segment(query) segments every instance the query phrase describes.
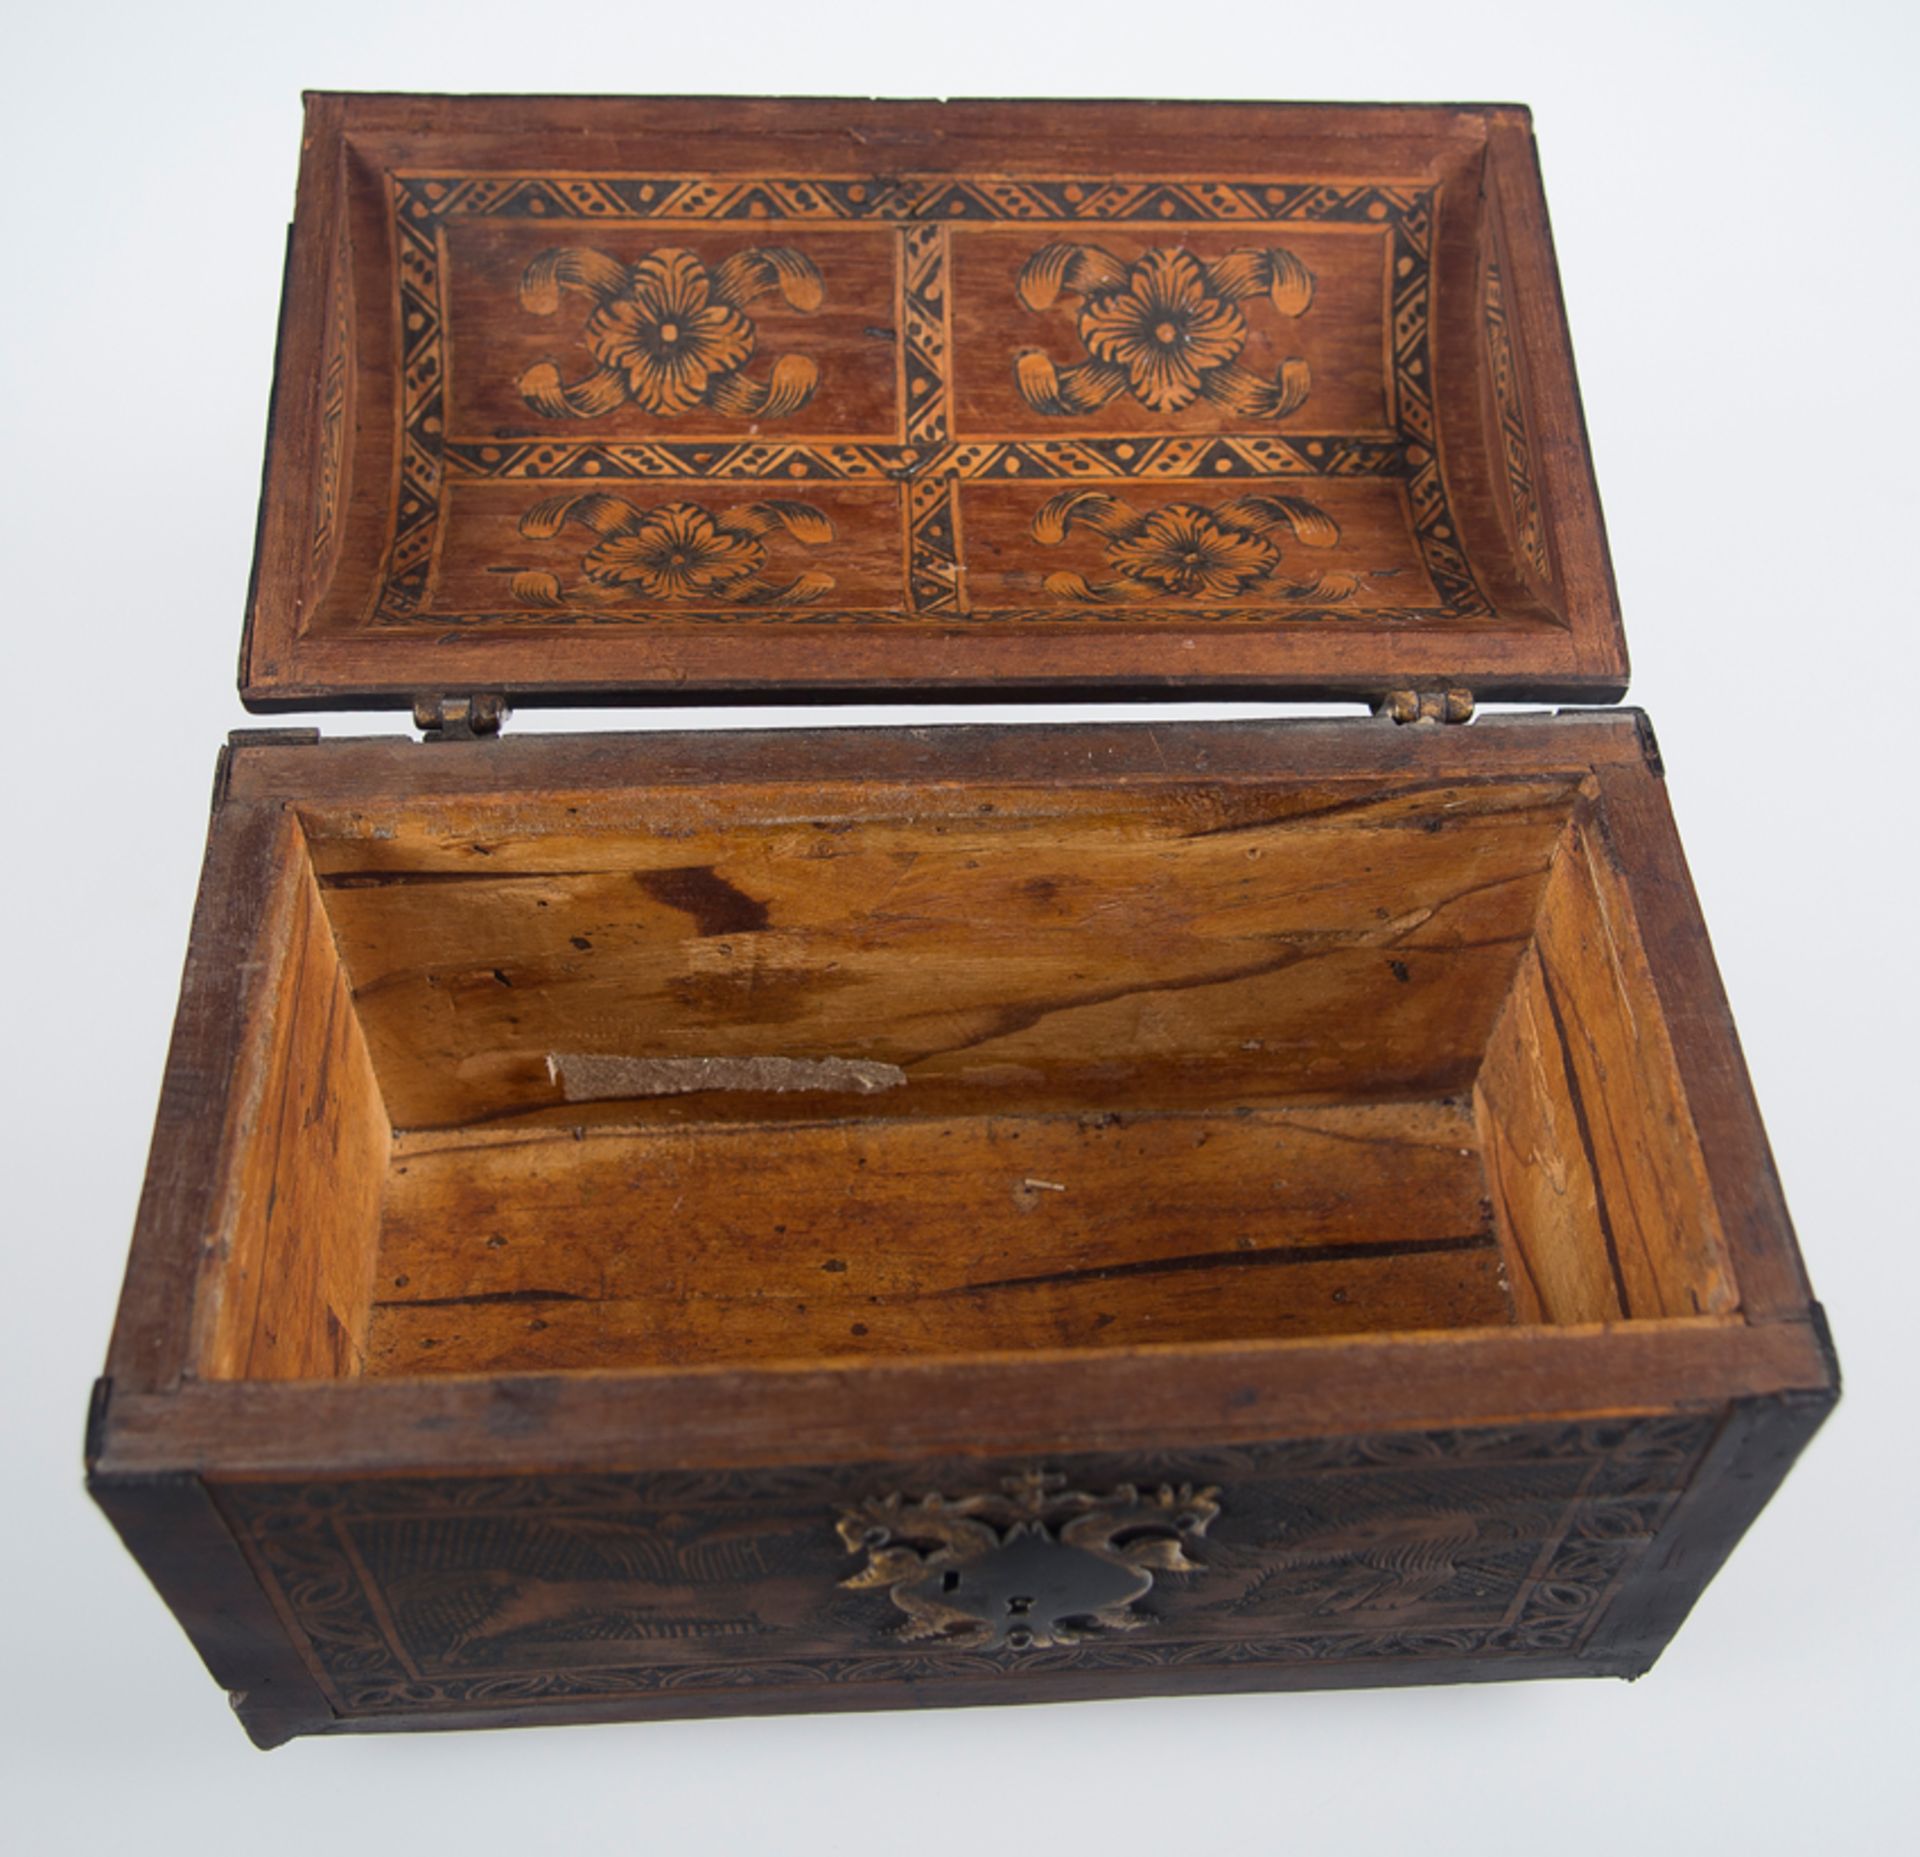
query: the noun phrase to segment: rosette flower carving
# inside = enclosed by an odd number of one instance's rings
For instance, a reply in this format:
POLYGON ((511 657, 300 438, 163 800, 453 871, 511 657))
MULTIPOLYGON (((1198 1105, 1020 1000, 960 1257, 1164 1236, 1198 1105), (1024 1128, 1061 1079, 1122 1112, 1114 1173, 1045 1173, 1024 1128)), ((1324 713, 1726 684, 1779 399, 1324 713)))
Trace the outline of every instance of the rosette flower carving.
POLYGON ((530 407, 551 418, 599 417, 629 404, 668 419, 702 406, 730 417, 779 417, 806 406, 818 384, 818 366, 806 356, 781 355, 763 380, 745 372, 757 349, 757 331, 743 306, 775 291, 793 308, 812 312, 824 298, 822 278, 810 259, 788 247, 747 248, 711 268, 686 249, 659 249, 626 266, 588 247, 544 251, 527 266, 518 289, 521 306, 537 315, 554 315, 568 289, 593 299, 583 334, 596 369, 569 383, 555 362, 544 359, 523 373, 517 386, 530 407))
MULTIPOLYGON (((1270 581, 1283 559, 1278 537, 1285 535, 1307 549, 1324 550, 1338 542, 1340 531, 1334 519, 1304 498, 1248 494, 1213 507, 1177 501, 1142 514, 1120 498, 1089 488, 1073 488, 1050 499, 1034 516, 1031 533, 1043 544, 1057 545, 1077 526, 1105 538, 1110 577, 1090 582, 1079 573, 1061 572, 1047 576, 1046 590, 1057 598, 1099 603, 1181 600, 1228 601, 1270 581)), ((1323 574, 1313 581, 1274 588, 1282 597, 1340 599, 1359 588, 1362 576, 1323 574)))
POLYGON ((835 585, 831 575, 812 568, 784 581, 764 573, 769 554, 764 539, 781 531, 808 547, 832 541, 835 531, 827 515, 808 503, 779 500, 763 501, 718 516, 699 505, 681 501, 643 511, 623 499, 599 493, 553 497, 534 506, 519 519, 519 532, 531 539, 552 539, 571 523, 600 538, 580 560, 585 586, 564 594, 557 576, 538 569, 513 575, 514 595, 526 605, 557 607, 575 600, 625 604, 654 602, 727 606, 802 604, 817 599, 835 585))
POLYGON ((1313 275, 1297 256, 1283 248, 1241 249, 1205 262, 1180 247, 1155 247, 1129 265, 1097 246, 1055 242, 1036 251, 1021 270, 1016 292, 1025 308, 1044 313, 1066 294, 1081 298, 1076 327, 1090 359, 1061 369, 1043 350, 1028 349, 1015 356, 1016 385, 1029 406, 1044 414, 1063 416, 1094 411, 1124 391, 1155 414, 1179 413, 1201 399, 1244 417, 1279 418, 1298 409, 1308 397, 1312 378, 1305 359, 1287 358, 1271 381, 1238 362, 1249 333, 1241 303, 1264 294, 1282 317, 1299 317, 1312 305, 1313 275))

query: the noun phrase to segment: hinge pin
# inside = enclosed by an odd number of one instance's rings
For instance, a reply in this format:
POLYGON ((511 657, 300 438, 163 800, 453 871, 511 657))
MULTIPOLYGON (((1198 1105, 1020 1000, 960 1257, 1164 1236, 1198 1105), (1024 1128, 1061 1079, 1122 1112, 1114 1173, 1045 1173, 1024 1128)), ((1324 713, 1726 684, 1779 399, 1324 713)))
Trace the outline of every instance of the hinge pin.
POLYGON ((1400 724, 1464 724, 1473 716, 1475 705, 1472 692, 1462 686, 1433 690, 1402 689, 1386 692, 1374 707, 1374 714, 1400 724))
POLYGON ((508 712, 508 704, 499 694, 482 693, 456 696, 436 695, 415 697, 412 720, 427 741, 471 740, 499 735, 508 712))

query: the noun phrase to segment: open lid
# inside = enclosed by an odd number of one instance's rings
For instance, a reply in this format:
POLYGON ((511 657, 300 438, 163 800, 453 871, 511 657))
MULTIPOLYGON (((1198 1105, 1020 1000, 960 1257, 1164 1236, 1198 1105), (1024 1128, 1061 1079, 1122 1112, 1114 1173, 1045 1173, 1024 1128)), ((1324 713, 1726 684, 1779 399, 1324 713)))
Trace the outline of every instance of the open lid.
POLYGON ((1526 111, 1511 107, 454 98, 310 96, 241 690, 249 708, 402 705, 421 695, 497 694, 521 703, 876 696, 1374 696, 1389 689, 1461 683, 1483 698, 1616 699, 1627 667, 1526 111))

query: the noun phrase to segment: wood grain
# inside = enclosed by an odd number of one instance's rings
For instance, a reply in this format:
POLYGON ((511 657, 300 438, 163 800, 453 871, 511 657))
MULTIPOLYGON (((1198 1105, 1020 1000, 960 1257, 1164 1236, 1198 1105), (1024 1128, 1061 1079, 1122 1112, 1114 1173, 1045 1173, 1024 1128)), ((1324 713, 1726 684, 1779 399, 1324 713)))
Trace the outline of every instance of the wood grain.
POLYGON ((1570 1321, 1725 1312, 1738 1302, 1721 1226, 1625 883, 1609 854, 1599 819, 1588 809, 1569 826, 1543 897, 1535 936, 1475 1084, 1480 1127, 1499 1222, 1523 1318, 1570 1321))
POLYGON ((1664 780, 1623 778, 1608 770, 1597 775, 1612 860, 1633 905, 1660 1022, 1668 1040, 1716 1207, 1729 1267, 1738 1281, 1742 1311, 1750 1322, 1795 1321, 1814 1302, 1729 1006, 1677 835, 1664 780))
POLYGON ((1592 1322, 1620 1319, 1629 1313, 1623 1284, 1617 1277, 1594 1177, 1569 1089, 1565 1047, 1557 1034, 1536 950, 1527 950, 1475 1083, 1479 1137, 1519 1320, 1531 1322, 1592 1322))
POLYGON ((214 828, 210 831, 150 1154, 103 1382, 141 1391, 171 1388, 194 1370, 219 1296, 223 1256, 209 1238, 229 1219, 236 1157, 244 1140, 247 1104, 264 1088, 268 1022, 281 982, 282 951, 298 895, 288 876, 296 828, 280 805, 226 803, 233 750, 223 748, 216 763, 214 828))
POLYGON ((1398 1104, 1264 1113, 840 1122, 768 1129, 736 1125, 460 1140, 404 1137, 397 1147, 380 1254, 368 1371, 384 1373, 465 1372, 1145 1343, 1499 1323, 1510 1319, 1468 1109, 1462 1104, 1398 1104))
POLYGON ((233 1187, 233 1218, 223 1235, 219 1297, 201 1368, 215 1379, 303 1379, 358 1372, 363 1364, 390 1127, 321 896, 296 835, 289 834, 284 882, 292 892, 290 930, 271 1010, 259 1098, 253 1105, 233 1187))
POLYGON ((604 1471, 749 1465, 773 1470, 791 1461, 856 1462, 978 1452, 1045 1454, 1089 1446, 1150 1452, 1164 1445, 1340 1436, 1358 1430, 1508 1423, 1516 1410, 1573 1418, 1709 1408, 1730 1399, 1838 1390, 1831 1347, 1819 1322, 1748 1324, 1736 1316, 1561 1327, 1503 1327, 1104 1350, 1045 1349, 981 1356, 841 1358, 817 1362, 497 1375, 370 1376, 323 1382, 191 1382, 170 1393, 115 1394, 93 1439, 93 1461, 113 1475, 157 1474, 188 1459, 210 1475, 243 1479, 329 1473, 604 1471))
POLYGON ((559 802, 527 796, 392 816, 305 811, 312 851, 392 1117, 400 1128, 457 1127, 477 1121, 816 1116, 819 1098, 762 1093, 567 1105, 551 1056, 836 1058, 900 1066, 908 1083, 889 1093, 888 1113, 1048 1110, 1378 1094, 1430 1095, 1467 1087, 1523 944, 1577 783, 1550 779, 1509 782, 1274 784, 1253 792, 1171 783, 1100 796, 994 785, 908 791, 824 782, 698 795, 648 790, 559 802))
POLYGON ((1545 999, 1565 1052, 1569 1094, 1606 1217, 1610 1261, 1616 1259, 1628 1309, 1635 1315, 1713 1314, 1732 1309, 1738 1300, 1717 1210, 1634 918, 1633 904, 1597 817, 1574 822, 1543 900, 1537 939, 1545 999))

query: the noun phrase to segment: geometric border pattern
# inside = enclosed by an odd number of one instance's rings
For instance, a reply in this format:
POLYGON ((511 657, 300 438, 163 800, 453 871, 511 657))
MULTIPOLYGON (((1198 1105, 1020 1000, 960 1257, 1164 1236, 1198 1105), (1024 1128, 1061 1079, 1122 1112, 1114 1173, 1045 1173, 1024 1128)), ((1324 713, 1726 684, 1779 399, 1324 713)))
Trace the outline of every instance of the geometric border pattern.
POLYGON ((1492 388, 1499 421, 1509 503, 1519 548, 1530 570, 1543 583, 1552 578, 1545 540, 1544 524, 1534 484, 1531 443, 1504 304, 1502 276, 1497 262, 1489 262, 1485 274, 1483 309, 1492 388))
MULTIPOLYGON (((1233 180, 1178 182, 935 176, 745 179, 663 175, 388 175, 399 297, 400 489, 367 618, 380 625, 622 624, 621 614, 424 612, 447 485, 458 477, 573 480, 705 478, 898 483, 908 595, 904 612, 675 613, 676 623, 869 624, 982 620, 1054 625, 1106 618, 1137 626, 1154 615, 1089 608, 971 611, 959 562, 955 484, 980 477, 1131 481, 1190 476, 1212 480, 1362 476, 1398 481, 1408 502, 1413 534, 1440 605, 1366 610, 1369 622, 1489 618, 1494 612, 1459 544, 1441 468, 1432 398, 1432 244, 1439 188, 1233 180), (447 309, 439 233, 451 219, 476 216, 620 224, 793 221, 887 226, 899 236, 905 404, 895 443, 813 444, 800 441, 606 442, 555 437, 521 442, 476 441, 447 433, 445 395, 447 309), (1272 226, 1322 223, 1377 227, 1386 239, 1392 296, 1388 335, 1393 436, 1192 435, 970 442, 954 437, 951 418, 950 227, 996 220, 1031 225, 1039 236, 1091 224, 1272 226)), ((1178 622, 1292 623, 1359 617, 1336 608, 1227 606, 1179 610, 1178 622)))
POLYGON ((1502 1524, 1546 1478, 1561 1490, 1521 1571, 1493 1584, 1479 1623, 1446 1622, 1431 1605, 1410 1604, 1389 1625, 1348 1623, 1338 1612, 1280 1633, 1238 1608, 1207 1603, 1207 1572, 1155 1585, 1153 1630, 1032 1651, 905 1648, 888 1640, 886 1596, 840 1592, 850 1564, 822 1563, 820 1606, 871 1604, 872 1618, 834 1614, 845 1650, 833 1655, 727 1654, 724 1642, 701 1657, 554 1668, 430 1671, 408 1656, 355 1539, 371 1527, 409 1528, 454 1579, 463 1532, 583 1516, 589 1529, 688 1516, 723 1542, 757 1503, 817 1516, 820 1542, 830 1542, 839 1509, 891 1490, 952 1490, 957 1479, 990 1489, 993 1465, 936 1463, 703 1473, 371 1480, 355 1483, 223 1483, 213 1492, 229 1524, 299 1639, 334 1707, 347 1716, 564 1702, 686 1690, 870 1683, 1079 1670, 1318 1665, 1473 1658, 1512 1662, 1579 1653, 1691 1480, 1722 1421, 1715 1415, 1399 1434, 1162 1454, 1084 1456, 1008 1466, 1016 1473, 1061 1472, 1074 1487, 1203 1483, 1218 1485, 1225 1519, 1262 1492, 1270 1515, 1310 1500, 1318 1479, 1364 1490, 1380 1514, 1459 1514, 1463 1502, 1502 1524))
POLYGON ((311 555, 316 569, 323 570, 339 533, 339 508, 352 370, 352 308, 350 254, 344 224, 332 257, 328 288, 328 308, 319 405, 319 461, 311 555))

